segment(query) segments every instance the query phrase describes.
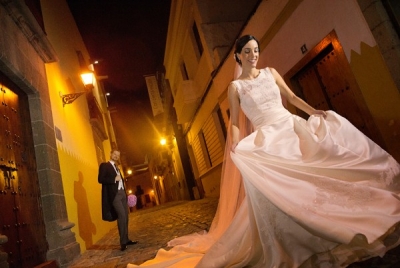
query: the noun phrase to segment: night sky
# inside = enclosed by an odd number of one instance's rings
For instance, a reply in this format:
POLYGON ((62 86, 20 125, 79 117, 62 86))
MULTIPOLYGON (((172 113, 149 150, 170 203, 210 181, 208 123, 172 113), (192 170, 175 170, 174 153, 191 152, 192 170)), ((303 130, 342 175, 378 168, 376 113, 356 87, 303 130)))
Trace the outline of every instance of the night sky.
MULTIPOLYGON (((111 114, 117 138, 118 146, 130 166, 143 163, 146 155, 158 141, 155 135, 152 125, 153 116, 145 82, 144 75, 154 74, 158 70, 162 68, 167 34, 170 6, 170 0, 67 0, 69 6, 92 59, 101 59, 100 64, 96 65, 96 72, 98 76, 107 75, 109 79, 103 80, 105 88, 112 95, 107 99, 112 112, 111 114)), ((106 151, 106 157, 110 156, 106 151)))

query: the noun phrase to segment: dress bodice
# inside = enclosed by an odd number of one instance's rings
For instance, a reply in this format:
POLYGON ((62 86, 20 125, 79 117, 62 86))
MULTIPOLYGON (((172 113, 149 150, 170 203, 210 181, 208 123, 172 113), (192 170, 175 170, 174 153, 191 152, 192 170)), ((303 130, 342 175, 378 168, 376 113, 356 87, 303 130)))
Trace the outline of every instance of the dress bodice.
POLYGON ((290 115, 290 114, 283 106, 279 89, 269 68, 268 67, 260 70, 260 74, 255 78, 250 80, 237 80, 233 81, 237 89, 239 95, 241 107, 245 115, 246 115, 256 128, 258 128, 263 125, 270 124, 278 120, 282 119, 282 117, 290 115))

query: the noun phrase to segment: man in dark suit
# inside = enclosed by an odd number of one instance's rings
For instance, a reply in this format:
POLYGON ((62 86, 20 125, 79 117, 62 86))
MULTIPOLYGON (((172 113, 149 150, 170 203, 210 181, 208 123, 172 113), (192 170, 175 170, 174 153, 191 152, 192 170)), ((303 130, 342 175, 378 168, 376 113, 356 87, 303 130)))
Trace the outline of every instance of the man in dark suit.
POLYGON ((123 177, 117 165, 120 157, 120 152, 115 149, 111 151, 110 160, 100 164, 98 176, 98 182, 102 184, 102 218, 106 221, 113 221, 117 220, 117 222, 120 239, 121 250, 124 251, 127 247, 127 245, 133 245, 137 243, 137 241, 131 241, 128 237, 128 215, 127 198, 125 190, 125 186, 123 177))

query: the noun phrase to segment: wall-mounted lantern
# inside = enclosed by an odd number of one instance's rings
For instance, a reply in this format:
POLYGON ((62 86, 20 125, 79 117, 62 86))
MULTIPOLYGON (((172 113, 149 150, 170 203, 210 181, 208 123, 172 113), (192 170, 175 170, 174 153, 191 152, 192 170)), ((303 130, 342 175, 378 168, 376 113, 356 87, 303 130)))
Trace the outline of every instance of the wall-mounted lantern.
POLYGON ((87 71, 82 73, 81 75, 82 81, 84 85, 84 87, 88 90, 92 90, 94 87, 94 73, 92 71, 88 70, 87 71))
MULTIPOLYGON (((90 91, 91 90, 94 88, 94 74, 92 71, 88 70, 81 74, 81 78, 84 86, 86 90, 90 91)), ((86 91, 82 91, 80 92, 68 94, 61 94, 60 92, 60 96, 62 100, 64 107, 66 104, 70 104, 76 100, 77 98, 86 93, 86 91)))
POLYGON ((93 67, 91 71, 86 63, 81 52, 77 50, 77 54, 81 71, 81 78, 86 91, 77 92, 75 93, 65 94, 61 94, 61 92, 60 91, 60 96, 62 100, 63 104, 64 107, 66 103, 67 104, 70 104, 76 100, 79 97, 94 88, 94 84, 95 76, 93 69, 93 67))

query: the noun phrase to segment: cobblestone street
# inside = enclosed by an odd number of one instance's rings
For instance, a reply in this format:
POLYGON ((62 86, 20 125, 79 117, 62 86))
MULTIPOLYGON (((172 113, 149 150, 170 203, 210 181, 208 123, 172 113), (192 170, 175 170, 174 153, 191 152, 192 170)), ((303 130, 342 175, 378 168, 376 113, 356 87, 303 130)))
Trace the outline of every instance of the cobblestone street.
MULTIPOLYGON (((204 230, 209 228, 215 213, 218 203, 218 199, 212 198, 200 199, 202 200, 172 202, 167 204, 133 212, 130 214, 129 229, 129 237, 133 240, 139 240, 138 244, 129 247, 124 252, 120 252, 118 231, 115 226, 110 232, 73 262, 70 268, 92 267, 93 268, 123 268, 129 263, 140 264, 147 260, 152 259, 161 247, 166 248, 167 242, 176 237, 204 230)), ((363 262, 350 265, 349 268, 395 268, 400 267, 400 246, 387 253, 383 258, 376 257, 363 262)))
POLYGON ((129 237, 133 240, 139 240, 138 244, 129 247, 123 252, 120 251, 118 231, 116 227, 89 249, 82 254, 80 258, 74 261, 70 268, 90 267, 103 268, 125 267, 129 263, 140 264, 149 259, 154 257, 158 249, 162 248, 167 248, 167 242, 176 237, 204 230, 208 230, 214 216, 218 203, 218 199, 214 198, 209 198, 193 201, 186 201, 172 202, 159 206, 142 210, 135 211, 130 214, 129 225, 129 237))

